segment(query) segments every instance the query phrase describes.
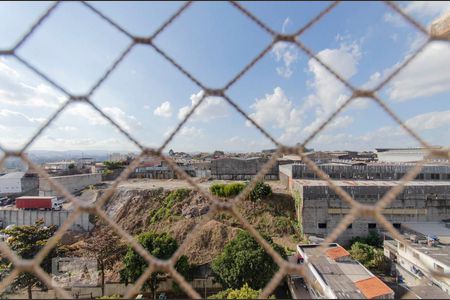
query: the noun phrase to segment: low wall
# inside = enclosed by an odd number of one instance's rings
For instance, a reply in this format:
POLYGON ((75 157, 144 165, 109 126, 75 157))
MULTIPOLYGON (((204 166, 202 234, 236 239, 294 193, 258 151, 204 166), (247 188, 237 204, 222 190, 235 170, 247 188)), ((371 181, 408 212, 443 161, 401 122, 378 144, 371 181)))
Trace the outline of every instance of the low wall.
MULTIPOLYGON (((24 225, 32 225, 39 219, 43 219, 46 226, 53 225, 61 226, 67 218, 70 212, 64 210, 58 211, 24 210, 0 210, 0 219, 2 222, 4 228, 10 224, 14 224, 19 226, 24 225)), ((92 229, 94 225, 89 222, 89 213, 81 213, 72 226, 70 230, 79 231, 88 231, 92 229)))
MULTIPOLYGON (((269 160, 265 158, 251 158, 247 159, 237 158, 223 158, 211 161, 211 176, 213 179, 226 180, 249 180, 253 178, 269 160)), ((274 166, 267 172, 265 179, 270 180, 278 180, 278 162, 276 162, 274 166)))
MULTIPOLYGON (((102 175, 99 173, 92 173, 90 174, 82 174, 66 176, 50 177, 55 181, 66 188, 70 193, 74 193, 83 189, 87 186, 96 184, 101 183, 102 179, 102 175)), ((39 183, 39 196, 62 196, 54 190, 54 188, 50 184, 48 180, 44 178, 40 178, 39 183)))

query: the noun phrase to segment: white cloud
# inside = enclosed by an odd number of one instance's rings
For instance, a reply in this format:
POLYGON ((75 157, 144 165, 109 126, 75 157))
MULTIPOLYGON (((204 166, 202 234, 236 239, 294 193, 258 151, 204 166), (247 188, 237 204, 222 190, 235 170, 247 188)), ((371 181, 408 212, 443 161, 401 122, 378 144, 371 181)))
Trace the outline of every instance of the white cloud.
POLYGON ((171 105, 169 101, 164 101, 166 102, 161 103, 161 105, 157 107, 154 111, 154 115, 163 117, 168 118, 172 116, 172 112, 171 105))
MULTIPOLYGON (((332 149, 340 149, 349 148, 358 150, 371 149, 378 147, 397 147, 400 145, 403 147, 412 147, 419 146, 417 141, 413 138, 402 128, 398 125, 393 125, 389 126, 385 126, 358 136, 343 133, 335 135, 327 134, 322 134, 312 141, 314 145, 319 145, 323 148, 332 149)), ((446 141, 450 135, 450 131, 442 133, 447 136, 430 135, 428 134, 437 130, 445 129, 450 127, 450 110, 442 111, 430 112, 418 115, 404 121, 405 124, 425 138, 429 143, 439 145, 446 141)))
MULTIPOLYGON (((392 100, 403 101, 420 97, 428 97, 443 92, 450 91, 450 68, 442 67, 447 65, 450 60, 450 47, 443 43, 432 43, 412 61, 413 62, 395 77, 391 81, 388 85, 388 95, 392 100)), ((397 67, 401 63, 398 63, 388 70, 389 71, 397 67)))
POLYGON ((142 127, 142 124, 137 120, 135 116, 131 115, 128 115, 118 107, 107 107, 102 110, 109 116, 120 126, 124 129, 128 131, 132 129, 137 129, 142 127))
MULTIPOLYGON (((74 116, 86 118, 90 125, 105 125, 110 124, 109 121, 97 112, 87 105, 83 104, 76 104, 70 106, 66 112, 74 116)), ((136 129, 141 127, 143 125, 132 115, 128 115, 118 107, 106 107, 102 108, 103 112, 116 122, 120 126, 125 130, 136 129)))
MULTIPOLYGON (((413 17, 419 18, 427 22, 429 22, 449 11, 450 11, 450 2, 446 1, 410 1, 402 3, 401 7, 404 12, 413 17)), ((395 12, 390 11, 384 14, 384 21, 400 27, 406 26, 407 22, 402 16, 395 12)))
MULTIPOLYGON (((309 84, 312 89, 312 93, 308 95, 302 106, 296 106, 293 101, 289 100, 282 89, 279 86, 274 89, 273 94, 267 94, 262 98, 255 101, 251 106, 254 111, 250 116, 259 124, 264 125, 268 125, 282 130, 280 141, 290 144, 295 144, 310 134, 324 122, 328 116, 338 108, 351 94, 342 83, 331 74, 316 61, 311 58, 308 63, 308 71, 313 77, 309 84), (313 121, 306 125, 307 117, 313 117, 313 121)), ((361 55, 359 46, 356 42, 350 43, 342 42, 339 48, 322 50, 317 55, 323 62, 329 65, 339 74, 347 80, 357 73, 357 66, 361 55)), ((353 122, 353 118, 347 115, 340 115, 333 120, 326 128, 327 131, 348 127, 353 122)), ((351 105, 352 108, 359 109, 367 107, 367 102, 363 99, 360 99, 351 105)), ((340 41, 344 39, 339 37, 340 41)), ((250 125, 248 121, 246 125, 250 125)))
POLYGON ((146 110, 150 109, 150 106, 149 105, 145 105, 142 107, 146 110))
POLYGON ((40 150, 57 149, 61 151, 68 150, 98 150, 111 149, 111 145, 114 145, 114 149, 118 151, 134 151, 137 149, 133 145, 125 140, 121 139, 113 138, 102 139, 96 138, 68 138, 56 137, 49 135, 43 135, 33 143, 32 150, 40 150))
POLYGON ((249 139, 237 136, 234 136, 224 141, 224 145, 228 149, 236 151, 255 150, 260 150, 263 148, 270 148, 274 146, 269 140, 265 139, 254 140, 254 139, 249 140, 249 139))
POLYGON ((0 121, 2 126, 7 127, 24 127, 35 126, 35 124, 39 124, 45 121, 45 118, 34 118, 27 115, 23 113, 10 110, 6 109, 0 109, 0 121))
POLYGON ((282 33, 285 33, 287 28, 291 23, 292 25, 292 22, 290 18, 288 17, 283 21, 282 28, 282 33))
MULTIPOLYGON (((194 121, 202 121, 206 122, 216 118, 220 118, 228 116, 229 107, 226 102, 222 99, 218 97, 206 97, 196 110, 189 120, 194 121)), ((178 114, 178 118, 181 120, 186 116, 193 106, 197 104, 203 96, 205 92, 201 91, 196 94, 192 94, 190 98, 191 102, 191 106, 185 106, 179 109, 178 114)))
POLYGON ((272 53, 275 57, 275 60, 278 62, 282 61, 283 64, 284 65, 276 68, 277 74, 286 78, 292 77, 293 72, 292 65, 298 61, 298 50, 295 45, 285 42, 277 42, 272 48, 272 53))
MULTIPOLYGON (((186 125, 182 127, 177 134, 178 135, 182 137, 189 138, 196 138, 203 137, 204 135, 204 130, 196 127, 194 126, 186 126, 186 125)), ((172 132, 174 129, 174 127, 169 127, 164 134, 165 137, 169 136, 172 132)))
MULTIPOLYGON (((317 61, 310 59, 308 63, 309 71, 313 76, 313 80, 309 84, 313 89, 313 93, 308 96, 303 109, 309 109, 314 110, 315 116, 315 120, 309 125, 304 128, 304 134, 310 134, 327 119, 326 118, 347 100, 350 95, 350 93, 344 85, 321 65, 317 61)), ((357 72, 357 67, 361 54, 359 45, 354 42, 350 44, 342 43, 339 48, 333 49, 324 49, 317 54, 318 58, 323 62, 333 68, 334 71, 347 80, 354 76, 357 72)), ((340 116, 327 126, 327 130, 329 130, 351 124, 352 120, 349 116, 340 116)), ((367 102, 357 98, 358 101, 354 102, 350 107, 362 109, 366 107, 367 102)))
POLYGON ((62 126, 58 127, 59 130, 64 131, 76 131, 77 129, 76 127, 72 126, 62 126))
POLYGON ((180 131, 180 135, 186 137, 191 138, 195 138, 202 137, 203 135, 203 129, 198 128, 191 126, 183 126, 180 131))
MULTIPOLYGON (((287 78, 292 77, 293 71, 292 67, 294 63, 298 61, 299 53, 298 55, 298 50, 296 46, 290 43, 284 42, 277 42, 272 48, 272 52, 277 62, 282 62, 284 66, 276 67, 277 74, 283 77, 287 78)), ((289 17, 284 20, 282 27, 282 33, 285 33, 287 28, 292 22, 289 17)))
POLYGON ((54 108, 59 106, 66 98, 46 84, 31 79, 33 78, 20 69, 16 69, 10 66, 7 59, 0 58, 0 103, 10 105, 18 106, 41 107, 54 108))
POLYGON ((441 111, 431 112, 419 115, 416 116, 405 121, 405 124, 409 127, 416 130, 430 130, 439 128, 444 127, 450 127, 450 110, 445 111, 441 111))
MULTIPOLYGON (((251 108, 256 111, 249 116, 256 122, 262 125, 272 125, 273 127, 288 130, 300 130, 301 120, 301 112, 296 108, 294 106, 293 102, 288 99, 284 92, 280 87, 276 87, 273 92, 273 94, 266 94, 264 98, 256 100, 254 104, 251 105, 251 108)), ((246 125, 250 125, 248 121, 246 125)))

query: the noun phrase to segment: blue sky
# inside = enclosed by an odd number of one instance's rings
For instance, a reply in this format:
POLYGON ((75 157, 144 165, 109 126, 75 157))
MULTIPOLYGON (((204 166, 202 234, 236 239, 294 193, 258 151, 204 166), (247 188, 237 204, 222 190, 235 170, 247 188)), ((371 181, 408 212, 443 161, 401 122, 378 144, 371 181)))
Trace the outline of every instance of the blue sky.
MULTIPOLYGON (((301 142, 349 96, 350 92, 323 68, 290 44, 278 43, 248 72, 227 91, 228 95, 275 138, 285 144, 292 145, 301 142)), ((358 87, 372 87, 403 62, 424 40, 424 36, 385 5, 377 2, 348 2, 341 4, 301 36, 300 40, 341 75, 358 87)), ((146 146, 156 147, 160 145, 189 109, 202 95, 202 90, 149 46, 135 46, 113 73, 94 93, 91 100, 146 146)), ((194 4, 156 38, 155 44, 205 85, 212 88, 221 88, 271 42, 271 37, 229 3, 219 2, 200 2, 194 4)), ((85 94, 130 43, 130 39, 79 3, 68 2, 61 4, 19 49, 17 53, 74 95, 85 94)), ((450 45, 442 42, 433 42, 411 64, 378 93, 401 118, 431 144, 447 146, 450 139, 450 45)), ((9 149, 16 149, 25 143, 42 124, 66 99, 65 95, 11 57, 1 57, 0 65, 0 145, 9 149)), ((221 98, 207 98, 166 149, 172 148, 178 151, 211 151, 217 149, 229 151, 251 151, 272 148, 273 144, 221 98)), ((376 147, 418 146, 417 142, 405 134, 379 106, 365 99, 358 99, 310 143, 310 147, 326 150, 339 149, 371 150, 376 147)), ((132 143, 86 104, 75 104, 68 107, 32 145, 29 149, 136 151, 132 143)), ((182 2, 151 3, 139 2, 91 2, 94 6, 134 35, 149 36, 181 6, 182 2)), ((329 2, 241 2, 243 6, 276 31, 292 34, 327 6, 329 2)), ((11 48, 51 3, 1 2, 0 7, 0 49, 11 48)), ((450 2, 401 2, 402 8, 427 28, 435 18, 450 10, 450 2)))

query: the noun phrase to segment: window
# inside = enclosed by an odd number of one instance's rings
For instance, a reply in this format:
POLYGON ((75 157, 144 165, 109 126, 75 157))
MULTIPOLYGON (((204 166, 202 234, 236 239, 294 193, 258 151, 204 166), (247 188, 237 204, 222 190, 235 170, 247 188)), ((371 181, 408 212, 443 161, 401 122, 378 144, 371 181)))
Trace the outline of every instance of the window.
POLYGON ((327 227, 327 223, 318 223, 318 228, 321 229, 326 229, 327 227))
POLYGON ((440 174, 435 173, 431 173, 433 174, 430 174, 432 180, 439 180, 440 178, 440 174))
POLYGON ((348 225, 347 228, 347 229, 351 229, 352 227, 352 223, 348 225))
POLYGON ((424 175, 422 172, 420 175, 419 173, 416 177, 416 179, 420 180, 424 180, 424 175))
POLYGON ((378 224, 374 223, 368 223, 368 229, 376 229, 376 225, 378 224))
POLYGON ((450 180, 450 174, 447 174, 447 180, 450 180))
POLYGON ((393 227, 397 229, 400 229, 401 227, 401 223, 393 223, 393 227))

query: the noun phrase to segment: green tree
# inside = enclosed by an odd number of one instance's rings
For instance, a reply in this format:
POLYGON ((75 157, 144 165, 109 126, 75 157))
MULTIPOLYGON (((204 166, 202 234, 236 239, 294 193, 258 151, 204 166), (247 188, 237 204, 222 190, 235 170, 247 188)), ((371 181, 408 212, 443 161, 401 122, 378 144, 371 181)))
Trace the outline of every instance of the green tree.
POLYGON ((68 165, 68 169, 70 170, 74 170, 75 169, 75 165, 76 164, 72 163, 68 165))
MULTIPOLYGON (((225 287, 234 288, 241 288, 246 282, 252 289, 261 289, 266 285, 278 269, 278 265, 273 260, 249 233, 241 230, 236 237, 225 246, 223 252, 212 261, 212 269, 218 279, 225 287)), ((285 249, 274 243, 270 237, 263 236, 279 254, 286 259, 285 249)))
MULTIPOLYGON (((33 259, 37 253, 41 250, 57 229, 54 225, 46 227, 43 220, 38 220, 34 225, 26 226, 14 226, 13 228, 1 231, 10 237, 7 238, 7 243, 11 249, 17 253, 17 255, 24 259, 33 259)), ((13 290, 27 288, 28 299, 32 299, 32 287, 36 285, 41 288, 45 287, 44 283, 34 275, 29 273, 22 273, 12 282, 11 286, 13 290)), ((40 266, 48 273, 51 273, 51 259, 63 253, 58 244, 57 247, 53 248, 50 252, 44 259, 40 266)), ((6 262, 6 266, 5 273, 10 273, 14 268, 11 262, 6 262)))
MULTIPOLYGON (((169 259, 171 257, 178 247, 176 240, 172 238, 169 234, 165 233, 160 234, 152 232, 146 232, 141 234, 137 238, 138 242, 151 254, 157 258, 165 260, 169 259)), ((126 282, 135 281, 142 275, 148 266, 147 262, 130 246, 123 260, 124 268, 120 271, 121 280, 126 282)), ((163 273, 154 271, 144 284, 144 288, 148 288, 151 292, 154 298, 156 298, 156 291, 160 282, 161 282, 163 273)), ((186 266, 187 262, 187 257, 181 256, 175 266, 176 270, 180 272, 181 275, 189 277, 190 268, 186 266)))
POLYGON ((123 164, 122 162, 118 161, 104 161, 103 163, 106 168, 106 169, 111 170, 119 169, 122 168, 123 164))
POLYGON ((365 237, 355 237, 350 241, 350 245, 352 245, 357 242, 363 243, 368 245, 373 246, 377 248, 382 248, 383 246, 383 241, 379 234, 375 231, 370 231, 368 235, 365 237))
POLYGON ((385 257, 382 249, 378 249, 371 245, 359 242, 355 242, 351 247, 349 252, 353 258, 357 260, 367 268, 371 270, 376 273, 383 273, 387 271, 389 264, 387 258, 385 257))
MULTIPOLYGON (((258 299, 260 294, 261 294, 262 290, 255 290, 249 287, 250 286, 246 283, 239 289, 230 289, 232 288, 227 289, 209 297, 207 298, 210 299, 258 299)), ((276 299, 274 298, 276 297, 272 296, 268 298, 271 299, 276 299)))

